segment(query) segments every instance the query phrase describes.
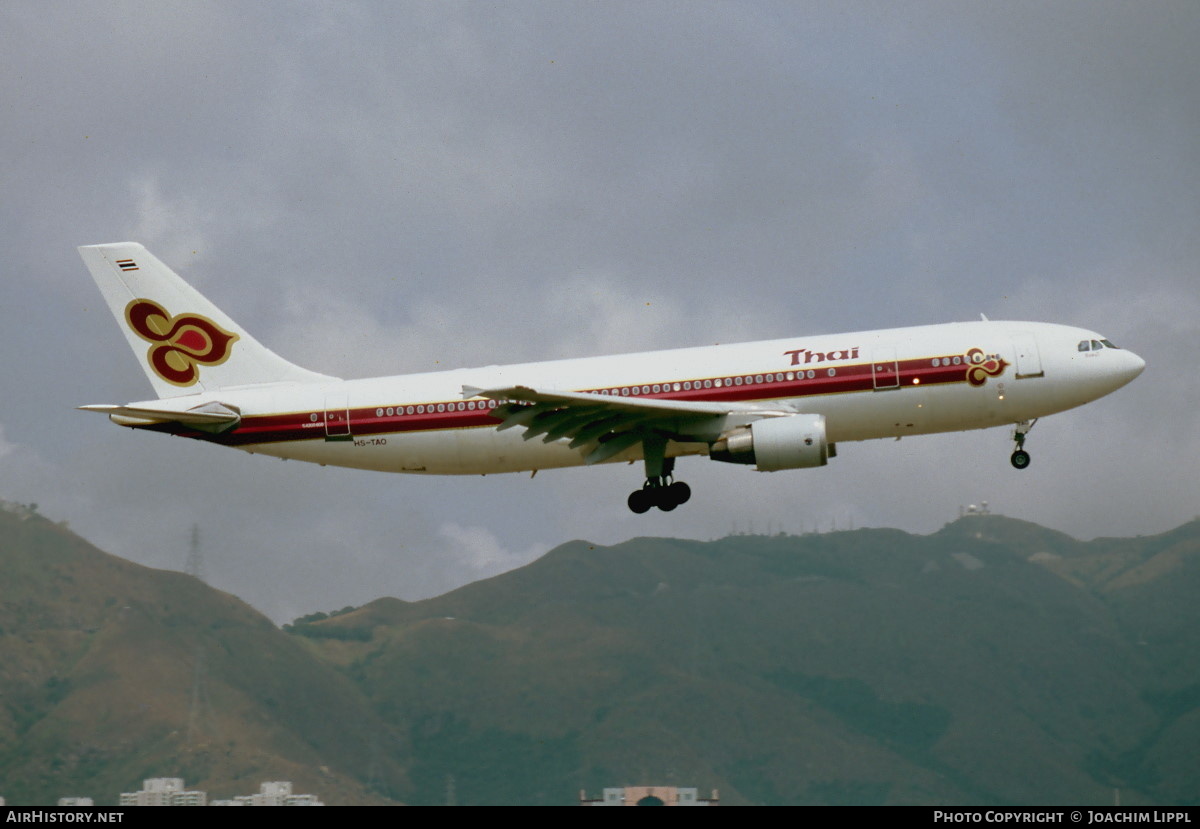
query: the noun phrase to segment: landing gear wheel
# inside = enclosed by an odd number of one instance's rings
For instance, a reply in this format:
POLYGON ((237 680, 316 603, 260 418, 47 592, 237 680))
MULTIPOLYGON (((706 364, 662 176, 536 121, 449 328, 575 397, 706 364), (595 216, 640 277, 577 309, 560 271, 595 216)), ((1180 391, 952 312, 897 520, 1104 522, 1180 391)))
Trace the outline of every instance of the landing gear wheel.
POLYGON ((1037 418, 1031 421, 1022 421, 1014 424, 1013 437, 1015 444, 1015 449, 1010 458, 1012 466, 1018 470, 1022 470, 1028 467, 1031 461, 1030 454, 1023 449, 1027 434, 1037 422, 1037 418))
POLYGON ((642 489, 633 491, 628 497, 627 502, 629 509, 636 514, 643 514, 649 510, 653 505, 653 490, 647 489, 642 489))
POLYGON ((690 500, 691 494, 691 488, 685 483, 680 481, 673 483, 666 488, 676 505, 681 505, 686 503, 690 500))

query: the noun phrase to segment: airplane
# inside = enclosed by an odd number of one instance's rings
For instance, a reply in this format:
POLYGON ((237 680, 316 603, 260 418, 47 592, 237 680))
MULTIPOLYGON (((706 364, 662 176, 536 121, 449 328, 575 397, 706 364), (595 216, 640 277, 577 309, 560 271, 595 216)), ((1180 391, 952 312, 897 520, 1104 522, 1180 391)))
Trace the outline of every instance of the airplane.
POLYGON ((691 487, 673 477, 677 457, 694 455, 770 471, 825 466, 840 443, 1012 425, 1011 465, 1022 470, 1030 464, 1025 438, 1038 418, 1087 404, 1131 382, 1144 370, 1144 360, 1091 330, 1042 322, 977 321, 405 375, 345 380, 298 367, 269 350, 138 243, 127 242, 78 248, 155 391, 158 399, 79 408, 104 414, 121 426, 193 438, 279 458, 370 470, 431 474, 490 474, 642 460, 645 482, 626 499, 632 512, 671 511, 690 499, 691 487))

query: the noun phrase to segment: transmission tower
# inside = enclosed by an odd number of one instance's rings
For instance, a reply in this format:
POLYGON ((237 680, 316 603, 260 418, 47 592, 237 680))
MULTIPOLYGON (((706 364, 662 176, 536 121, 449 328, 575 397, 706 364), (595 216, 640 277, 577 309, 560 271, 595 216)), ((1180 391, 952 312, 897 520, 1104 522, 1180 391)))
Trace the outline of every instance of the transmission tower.
POLYGON ((198 525, 194 523, 191 528, 189 549, 185 565, 185 572, 190 575, 202 581, 206 580, 205 579, 202 556, 200 546, 200 533, 198 525))

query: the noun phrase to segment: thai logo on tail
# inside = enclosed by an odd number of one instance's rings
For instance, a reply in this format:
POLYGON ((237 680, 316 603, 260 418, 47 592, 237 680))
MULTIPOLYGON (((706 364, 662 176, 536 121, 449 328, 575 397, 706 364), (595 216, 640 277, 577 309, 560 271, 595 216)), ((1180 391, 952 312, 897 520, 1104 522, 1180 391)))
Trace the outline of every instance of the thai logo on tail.
POLYGON ((224 363, 229 357, 238 335, 225 330, 208 318, 195 314, 182 314, 173 316, 156 303, 147 299, 134 299, 125 309, 126 322, 137 335, 152 344, 147 353, 148 362, 158 376, 169 383, 180 386, 192 386, 199 378, 199 366, 215 366, 224 363))
POLYGON ((1009 364, 1002 358, 997 355, 985 355, 980 348, 972 348, 965 354, 968 365, 966 376, 969 383, 974 386, 981 386, 986 382, 987 378, 999 376, 1009 364))

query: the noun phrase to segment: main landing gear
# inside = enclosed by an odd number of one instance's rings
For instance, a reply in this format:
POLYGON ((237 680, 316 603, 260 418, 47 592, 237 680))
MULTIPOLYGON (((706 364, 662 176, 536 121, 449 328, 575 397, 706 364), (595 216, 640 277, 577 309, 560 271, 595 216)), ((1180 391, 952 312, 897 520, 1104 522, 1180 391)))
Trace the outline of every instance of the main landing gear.
POLYGON ((642 488, 631 493, 627 501, 630 511, 641 515, 656 506, 663 511, 670 511, 687 502, 691 496, 691 489, 686 483, 673 480, 674 458, 665 457, 666 439, 654 436, 643 441, 646 477, 642 488))
POLYGON ((630 510, 637 514, 642 514, 648 511, 651 507, 656 506, 663 511, 671 511, 690 500, 691 492, 689 485, 681 481, 676 482, 668 476, 656 478, 648 478, 642 488, 631 493, 627 501, 630 510))
POLYGON ((1014 468, 1022 470, 1028 467, 1031 461, 1030 454, 1023 448, 1026 437, 1028 433, 1036 423, 1037 419, 1031 421, 1023 421, 1015 424, 1013 435, 1016 447, 1010 458, 1010 462, 1014 468))

